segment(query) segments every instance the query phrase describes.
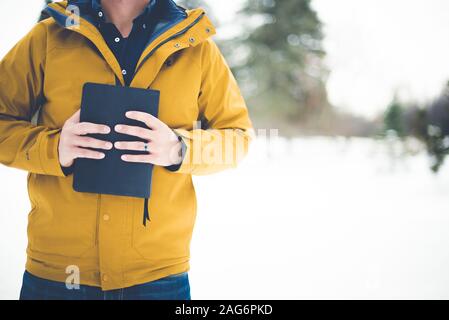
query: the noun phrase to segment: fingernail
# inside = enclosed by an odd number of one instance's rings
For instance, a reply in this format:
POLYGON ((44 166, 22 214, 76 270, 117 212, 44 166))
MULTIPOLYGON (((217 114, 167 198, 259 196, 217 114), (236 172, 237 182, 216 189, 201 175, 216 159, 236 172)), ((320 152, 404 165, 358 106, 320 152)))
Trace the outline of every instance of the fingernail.
POLYGON ((106 146, 106 148, 110 149, 114 146, 113 145, 112 143, 108 143, 104 146, 106 146))
POLYGON ((100 157, 100 158, 104 158, 105 156, 105 154, 101 154, 100 157))
POLYGON ((127 158, 127 156, 123 155, 122 154, 122 158, 121 156, 122 160, 126 160, 127 158))
POLYGON ((118 125, 116 125, 115 128, 117 130, 121 130, 122 128, 122 126, 118 125))
POLYGON ((103 127, 103 132, 105 133, 109 133, 110 131, 109 127, 105 127, 104 129, 103 127))
POLYGON ((117 149, 118 148, 122 145, 118 142, 115 142, 114 145, 117 149))

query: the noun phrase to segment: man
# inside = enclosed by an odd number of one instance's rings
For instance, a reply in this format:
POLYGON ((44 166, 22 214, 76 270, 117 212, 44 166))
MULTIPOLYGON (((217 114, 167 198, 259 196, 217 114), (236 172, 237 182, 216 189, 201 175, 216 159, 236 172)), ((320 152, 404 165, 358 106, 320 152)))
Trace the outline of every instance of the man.
POLYGON ((171 0, 79 0, 49 4, 45 11, 49 17, 36 25, 0 62, 0 164, 28 171, 28 187, 31 209, 29 214, 27 260, 20 299, 191 299, 187 273, 189 269, 189 247, 196 214, 196 198, 191 176, 211 173, 235 166, 246 152, 251 136, 251 124, 245 104, 233 75, 211 36, 216 30, 202 9, 187 10, 178 6, 171 0), (76 158, 102 159, 110 148, 143 151, 148 147, 150 154, 122 156, 122 161, 154 163, 151 197, 148 203, 139 198, 77 192, 73 190, 72 166, 76 158), (87 82, 91 82, 160 90, 159 114, 157 119, 146 113, 131 111, 125 116, 143 122, 149 129, 122 125, 111 128, 100 124, 80 123, 79 112, 82 87, 87 82), (143 139, 148 143, 137 142, 109 141, 91 138, 88 134, 105 134, 111 130, 143 139), (148 224, 142 225, 142 208, 148 205, 152 216, 148 224), (29 122, 38 110, 37 126, 29 122))

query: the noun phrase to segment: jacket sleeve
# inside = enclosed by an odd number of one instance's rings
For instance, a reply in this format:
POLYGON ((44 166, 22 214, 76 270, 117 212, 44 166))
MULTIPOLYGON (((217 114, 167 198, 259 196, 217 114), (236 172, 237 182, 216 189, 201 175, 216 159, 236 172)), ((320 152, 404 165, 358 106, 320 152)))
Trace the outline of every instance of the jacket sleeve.
POLYGON ((0 163, 10 167, 21 169, 33 173, 65 177, 59 162, 58 155, 58 147, 61 128, 51 128, 44 126, 38 126, 31 124, 32 116, 38 109, 43 100, 43 85, 47 40, 47 30, 43 23, 39 23, 23 38, 14 46, 0 62, 0 163))
POLYGON ((247 108, 237 83, 228 65, 216 44, 209 38, 203 45, 201 52, 201 61, 202 79, 198 103, 203 123, 192 130, 178 129, 173 129, 183 141, 183 160, 180 166, 171 171, 187 174, 204 175, 235 167, 238 163, 247 153, 249 145, 253 135, 252 123, 249 117, 247 108))

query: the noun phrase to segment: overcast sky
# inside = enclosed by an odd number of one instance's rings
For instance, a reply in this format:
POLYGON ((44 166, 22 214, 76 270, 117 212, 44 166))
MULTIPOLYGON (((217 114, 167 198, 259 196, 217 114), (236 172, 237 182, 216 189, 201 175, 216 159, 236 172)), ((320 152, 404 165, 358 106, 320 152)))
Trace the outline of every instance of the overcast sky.
MULTIPOLYGON (((325 37, 324 45, 328 54, 326 63, 331 72, 328 84, 328 91, 331 102, 338 107, 366 116, 372 116, 383 110, 395 91, 406 100, 415 99, 421 101, 433 98, 440 92, 443 85, 449 78, 449 0, 313 0, 313 4, 325 26, 325 37)), ((0 56, 4 55, 11 46, 32 27, 43 1, 37 0, 24 1, 0 1, 0 20, 3 26, 0 30, 0 56)), ((218 30, 224 36, 229 36, 238 31, 238 25, 233 23, 234 13, 241 4, 242 0, 224 1, 208 0, 210 5, 224 27, 218 30)))
POLYGON ((396 90, 405 99, 415 99, 423 101, 435 97, 449 79, 449 0, 314 0, 313 3, 325 25, 326 40, 324 44, 328 54, 327 64, 331 71, 328 87, 330 99, 334 104, 351 110, 358 113, 370 116, 383 109, 396 90))

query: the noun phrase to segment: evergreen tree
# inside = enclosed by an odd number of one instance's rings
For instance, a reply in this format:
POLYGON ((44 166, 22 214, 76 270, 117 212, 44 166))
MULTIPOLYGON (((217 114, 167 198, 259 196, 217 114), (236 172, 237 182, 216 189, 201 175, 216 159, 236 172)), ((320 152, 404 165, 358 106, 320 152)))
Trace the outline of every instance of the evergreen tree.
POLYGON ((178 4, 188 9, 191 9, 200 7, 206 9, 204 10, 209 9, 209 6, 202 0, 181 0, 177 1, 174 1, 178 4))
POLYGON ((213 12, 211 8, 207 3, 206 1, 202 0, 175 0, 176 3, 181 6, 187 9, 203 8, 208 16, 214 24, 216 26, 218 26, 218 23, 215 18, 213 12))
POLYGON ((387 109, 384 116, 384 132, 387 134, 392 133, 399 137, 403 137, 405 133, 404 130, 403 112, 403 108, 400 103, 396 95, 390 104, 387 109))
POLYGON ((240 12, 249 23, 245 26, 243 36, 226 46, 229 55, 234 65, 233 69, 249 102, 249 106, 254 108, 252 113, 257 117, 263 115, 274 120, 282 118, 294 121, 309 120, 311 116, 319 115, 329 107, 324 83, 328 72, 323 68, 322 59, 325 54, 322 48, 322 25, 316 13, 312 8, 309 0, 246 0, 245 6, 240 12), (255 19, 260 22, 255 26, 255 19))
POLYGON ((428 109, 427 116, 428 121, 426 142, 427 150, 431 157, 432 161, 431 167, 434 172, 438 171, 444 162, 445 158, 449 152, 449 83, 448 83, 442 94, 428 109))

